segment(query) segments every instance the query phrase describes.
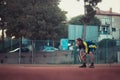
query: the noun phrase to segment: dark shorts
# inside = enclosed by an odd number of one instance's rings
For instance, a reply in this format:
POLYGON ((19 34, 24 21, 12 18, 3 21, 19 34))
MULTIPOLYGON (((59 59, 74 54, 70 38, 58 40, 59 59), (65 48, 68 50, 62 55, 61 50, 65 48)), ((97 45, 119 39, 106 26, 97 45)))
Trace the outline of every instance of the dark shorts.
POLYGON ((96 49, 94 48, 89 48, 88 51, 88 55, 89 53, 90 52, 95 53, 96 49))
POLYGON ((80 53, 85 53, 85 49, 81 48, 83 49, 80 49, 80 53))

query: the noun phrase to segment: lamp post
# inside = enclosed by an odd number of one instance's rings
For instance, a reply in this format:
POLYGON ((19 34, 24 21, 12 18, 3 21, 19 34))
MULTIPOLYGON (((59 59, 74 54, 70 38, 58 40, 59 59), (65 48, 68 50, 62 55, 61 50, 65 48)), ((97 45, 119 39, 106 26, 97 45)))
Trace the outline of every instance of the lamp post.
POLYGON ((120 28, 119 30, 119 41, 120 39, 120 28))
MULTIPOLYGON (((85 40, 86 40, 86 26, 87 26, 85 22, 84 21, 83 30, 82 39, 85 40)), ((86 16, 86 7, 85 9, 86 4, 85 0, 84 1, 84 16, 86 16)))

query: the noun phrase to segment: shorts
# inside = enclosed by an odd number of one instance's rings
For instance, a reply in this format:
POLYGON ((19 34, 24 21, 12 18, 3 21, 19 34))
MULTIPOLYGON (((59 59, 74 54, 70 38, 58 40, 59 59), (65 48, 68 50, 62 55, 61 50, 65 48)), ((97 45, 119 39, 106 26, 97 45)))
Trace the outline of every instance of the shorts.
POLYGON ((90 52, 95 53, 96 49, 94 48, 89 48, 88 51, 88 55, 89 53, 90 52))
POLYGON ((80 51, 80 53, 85 53, 85 49, 83 48, 81 48, 80 51))
POLYGON ((80 49, 80 54, 82 55, 86 55, 85 49, 83 48, 80 49))

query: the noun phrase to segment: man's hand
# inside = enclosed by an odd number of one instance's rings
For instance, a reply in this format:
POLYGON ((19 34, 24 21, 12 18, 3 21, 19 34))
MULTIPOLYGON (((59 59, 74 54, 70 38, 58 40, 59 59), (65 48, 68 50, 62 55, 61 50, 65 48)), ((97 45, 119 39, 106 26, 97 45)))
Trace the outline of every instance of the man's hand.
POLYGON ((86 53, 82 55, 82 58, 86 57, 87 54, 86 53))

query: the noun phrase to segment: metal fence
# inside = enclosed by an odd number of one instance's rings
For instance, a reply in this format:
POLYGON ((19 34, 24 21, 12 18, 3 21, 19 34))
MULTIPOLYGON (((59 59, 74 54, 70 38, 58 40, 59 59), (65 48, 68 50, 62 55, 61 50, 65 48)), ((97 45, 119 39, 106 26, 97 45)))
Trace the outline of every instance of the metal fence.
MULTIPOLYGON (((60 43, 60 41, 41 40, 25 40, 21 42, 20 40, 16 40, 12 39, 14 40, 6 40, 4 46, 4 50, 1 44, 0 47, 0 63, 3 64, 78 64, 82 63, 78 60, 78 52, 74 41, 70 42, 72 41, 68 42, 71 43, 71 44, 68 49, 69 50, 62 50, 60 43)), ((98 46, 96 51, 95 54, 95 63, 98 64, 103 64, 120 63, 120 40, 113 40, 116 42, 111 42, 105 41, 101 43, 99 42, 96 43, 97 47, 98 46)), ((87 62, 90 63, 90 58, 88 54, 87 57, 87 62)))

